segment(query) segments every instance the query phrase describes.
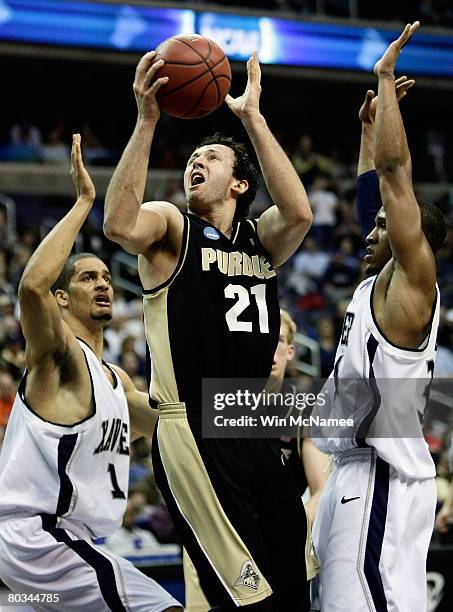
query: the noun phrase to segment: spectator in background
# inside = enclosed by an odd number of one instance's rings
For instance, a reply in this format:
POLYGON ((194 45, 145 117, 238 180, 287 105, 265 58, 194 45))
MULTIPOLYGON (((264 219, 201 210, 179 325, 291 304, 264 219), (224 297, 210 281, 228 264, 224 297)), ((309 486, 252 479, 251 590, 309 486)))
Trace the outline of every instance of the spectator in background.
POLYGON ((42 157, 42 137, 39 129, 26 120, 12 126, 10 134, 10 159, 17 161, 41 161, 42 157))
POLYGON ((336 222, 336 210, 338 203, 338 197, 330 188, 326 177, 322 175, 318 175, 313 182, 309 197, 314 217, 312 227, 310 232, 317 241, 321 249, 328 251, 332 249, 332 240, 334 229, 336 222))
POLYGON ((337 340, 335 326, 333 319, 330 317, 323 317, 318 321, 317 332, 320 348, 320 361, 321 369, 320 376, 324 378, 328 377, 330 373, 333 369, 337 345, 337 340))
POLYGON ((54 164, 62 164, 68 167, 69 161, 69 146, 64 140, 64 134, 65 128, 63 120, 60 119, 49 131, 45 139, 45 142, 42 147, 42 158, 44 162, 54 164))
POLYGON ((146 496, 140 489, 136 490, 132 489, 129 494, 125 513, 123 517, 122 526, 112 535, 105 538, 104 546, 113 553, 133 561, 135 559, 150 556, 173 555, 180 556, 180 547, 175 544, 161 544, 151 532, 136 525, 136 520, 138 516, 143 510, 146 504, 146 496))
POLYGON ((330 262, 330 255, 320 250, 316 239, 310 236, 307 236, 300 251, 294 256, 293 263, 294 271, 301 275, 304 275, 312 279, 317 280, 321 279, 324 275, 330 262))
POLYGON ((151 450, 151 446, 150 441, 145 438, 140 438, 131 443, 130 449, 131 455, 130 461, 129 482, 130 487, 152 475, 151 450))
POLYGON ((0 363, 7 368, 10 373, 15 380, 19 380, 25 368, 25 355, 23 339, 19 331, 13 331, 6 336, 3 343, 3 348, 0 355, 0 363))
POLYGON ((359 267, 359 263, 357 259, 354 255, 352 242, 350 238, 342 238, 337 252, 333 254, 329 265, 326 271, 324 279, 324 291, 331 302, 335 303, 352 295, 358 278, 359 267))
POLYGON ((115 155, 113 151, 103 145, 100 138, 91 124, 87 123, 83 125, 81 133, 84 144, 84 156, 86 159, 87 164, 98 165, 104 164, 105 165, 110 165, 114 161, 115 155))
POLYGON ((17 390, 17 386, 14 382, 13 378, 9 372, 0 370, 0 429, 5 430, 14 401, 15 394, 17 390))

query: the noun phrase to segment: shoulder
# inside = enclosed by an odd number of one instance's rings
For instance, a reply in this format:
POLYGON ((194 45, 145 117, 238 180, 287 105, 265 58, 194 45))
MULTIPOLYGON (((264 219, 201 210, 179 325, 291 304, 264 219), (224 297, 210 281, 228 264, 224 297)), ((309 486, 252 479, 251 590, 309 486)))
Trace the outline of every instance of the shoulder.
POLYGON ((123 386, 125 392, 136 390, 133 382, 129 375, 120 367, 116 364, 108 363, 108 366, 116 373, 120 380, 123 386))

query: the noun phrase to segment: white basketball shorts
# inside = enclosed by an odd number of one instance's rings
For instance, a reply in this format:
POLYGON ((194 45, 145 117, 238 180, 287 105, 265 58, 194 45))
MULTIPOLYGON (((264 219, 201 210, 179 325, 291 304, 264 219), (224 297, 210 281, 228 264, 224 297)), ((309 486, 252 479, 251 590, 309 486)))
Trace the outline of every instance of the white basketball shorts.
POLYGON ((108 611, 161 612, 171 607, 182 607, 175 599, 153 580, 145 576, 128 561, 94 545, 82 530, 55 527, 44 529, 41 516, 0 520, 0 578, 14 593, 31 594, 48 594, 53 595, 31 605, 38 610, 55 610, 67 612, 104 612, 108 611))
POLYGON ((422 612, 427 610, 426 559, 434 523, 436 499, 435 479, 411 480, 404 477, 391 466, 378 457, 374 449, 368 448, 349 451, 335 455, 334 468, 320 498, 312 533, 314 549, 321 563, 319 578, 319 602, 312 601, 312 609, 324 612, 422 612))

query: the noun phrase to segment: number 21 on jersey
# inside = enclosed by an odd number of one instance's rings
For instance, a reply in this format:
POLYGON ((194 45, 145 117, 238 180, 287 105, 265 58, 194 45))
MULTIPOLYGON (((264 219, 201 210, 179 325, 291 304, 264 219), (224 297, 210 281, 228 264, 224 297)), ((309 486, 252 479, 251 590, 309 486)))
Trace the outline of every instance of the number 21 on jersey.
POLYGON ((226 320, 230 331, 252 332, 254 324, 251 320, 239 321, 238 318, 250 305, 252 298, 256 302, 259 316, 259 331, 262 333, 269 333, 268 311, 266 301, 266 285, 263 283, 251 287, 250 290, 240 285, 229 284, 224 291, 226 298, 236 300, 232 307, 226 312, 226 320))

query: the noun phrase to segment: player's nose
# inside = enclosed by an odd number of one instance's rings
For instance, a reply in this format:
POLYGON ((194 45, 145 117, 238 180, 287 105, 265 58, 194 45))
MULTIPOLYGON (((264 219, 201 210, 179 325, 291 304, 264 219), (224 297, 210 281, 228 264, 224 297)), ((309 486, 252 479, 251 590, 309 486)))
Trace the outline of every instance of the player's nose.
POLYGON ((98 289, 107 290, 109 287, 110 286, 106 279, 101 276, 99 276, 98 278, 97 276, 95 288, 98 289))
POLYGON ((374 228, 368 235, 365 240, 366 244, 375 244, 377 240, 376 228, 374 228))
POLYGON ((196 168, 205 168, 205 164, 203 160, 203 158, 199 157, 197 158, 195 158, 193 162, 193 167, 196 168))

